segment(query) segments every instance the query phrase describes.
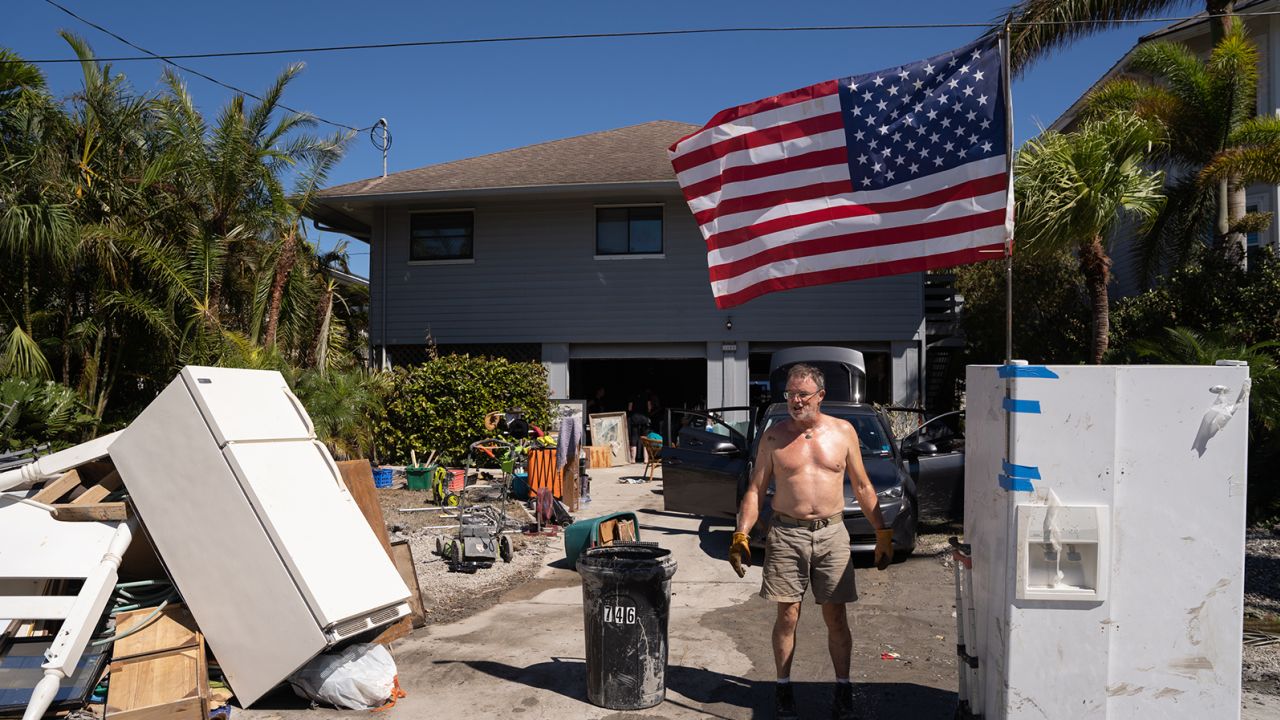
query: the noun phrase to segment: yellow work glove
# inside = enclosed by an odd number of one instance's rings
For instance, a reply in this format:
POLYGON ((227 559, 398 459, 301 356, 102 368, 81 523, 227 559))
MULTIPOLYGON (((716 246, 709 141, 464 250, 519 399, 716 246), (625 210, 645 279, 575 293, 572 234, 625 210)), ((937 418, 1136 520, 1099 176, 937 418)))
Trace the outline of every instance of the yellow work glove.
POLYGON ((751 562, 751 553, 749 545, 748 536, 744 533, 736 531, 733 535, 729 552, 729 560, 734 570, 740 578, 745 577, 745 570, 744 565, 749 566, 751 562))
POLYGON ((893 556, 893 529, 881 529, 876 531, 875 564, 878 570, 885 570, 891 563, 893 556))

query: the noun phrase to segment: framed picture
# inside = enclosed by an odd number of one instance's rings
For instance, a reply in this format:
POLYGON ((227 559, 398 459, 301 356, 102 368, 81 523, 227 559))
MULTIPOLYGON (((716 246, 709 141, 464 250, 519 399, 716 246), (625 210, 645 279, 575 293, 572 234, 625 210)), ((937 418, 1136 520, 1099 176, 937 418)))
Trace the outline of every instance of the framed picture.
POLYGON ((628 457, 630 450, 626 413, 621 412, 591 414, 589 419, 591 428, 593 446, 609 446, 611 453, 613 466, 627 464, 631 461, 628 457))
POLYGON ((577 419, 585 428, 586 418, 586 409, 587 401, 583 399, 564 399, 552 398, 550 402, 552 407, 552 431, 558 430, 560 421, 566 415, 577 419))

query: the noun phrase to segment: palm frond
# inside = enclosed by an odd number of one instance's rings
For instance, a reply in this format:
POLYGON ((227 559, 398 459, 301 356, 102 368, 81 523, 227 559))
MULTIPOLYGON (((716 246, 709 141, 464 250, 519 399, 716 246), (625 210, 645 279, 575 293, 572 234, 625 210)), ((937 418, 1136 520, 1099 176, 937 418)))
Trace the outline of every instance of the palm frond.
POLYGON ((46 379, 52 378, 52 371, 49 363, 39 345, 22 327, 15 325, 9 332, 0 351, 0 376, 46 379))
POLYGON ((1215 187, 1220 180, 1228 179, 1246 184, 1259 183, 1275 184, 1280 183, 1280 143, 1266 145, 1232 148, 1228 148, 1216 154, 1210 162, 1204 166, 1199 175, 1199 182, 1206 187, 1215 187))
POLYGON ((992 23, 996 29, 1002 27, 1006 18, 1012 18, 1013 22, 1010 55, 1013 71, 1020 74, 1038 60, 1080 38, 1122 25, 1124 21, 1154 16, 1174 8, 1188 5, 1187 0, 1024 0, 1011 6, 992 23))
POLYGON ((1141 165, 1155 137, 1150 126, 1132 114, 1122 113, 1082 124, 1077 131, 1070 133, 1047 133, 1025 144, 1016 157, 1015 178, 1020 242, 1031 252, 1053 251, 1090 242, 1096 237, 1103 236, 1126 214, 1133 216, 1146 228, 1154 222, 1163 206, 1163 172, 1145 170, 1141 165))

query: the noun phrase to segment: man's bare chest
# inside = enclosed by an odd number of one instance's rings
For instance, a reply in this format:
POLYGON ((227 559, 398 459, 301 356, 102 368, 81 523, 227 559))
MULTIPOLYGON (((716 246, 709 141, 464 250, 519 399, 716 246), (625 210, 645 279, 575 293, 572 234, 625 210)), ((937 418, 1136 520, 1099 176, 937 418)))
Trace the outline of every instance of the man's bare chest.
POLYGON ((842 443, 817 439, 808 439, 800 435, 793 440, 776 448, 773 453, 773 465, 777 473, 785 476, 815 472, 824 473, 842 473, 845 469, 846 456, 842 443))

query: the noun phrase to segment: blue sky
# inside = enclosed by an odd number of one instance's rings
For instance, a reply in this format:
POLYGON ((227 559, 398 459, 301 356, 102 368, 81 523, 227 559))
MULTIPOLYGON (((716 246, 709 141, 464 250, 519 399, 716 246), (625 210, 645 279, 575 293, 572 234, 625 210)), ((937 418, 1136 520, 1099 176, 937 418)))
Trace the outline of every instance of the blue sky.
MULTIPOLYGON (((980 33, 972 28, 787 33, 751 33, 414 48, 179 61, 224 82, 258 94, 291 62, 306 62, 306 71, 288 87, 284 103, 357 128, 387 117, 394 139, 388 164, 391 172, 657 119, 702 123, 721 109, 813 83, 912 61, 967 43, 980 33)), ((68 9, 156 53, 206 52, 507 36, 730 27, 983 22, 1001 13, 1009 0, 882 2, 650 1, 646 3, 567 1, 469 3, 223 0, 211 2, 57 0, 68 9)), ((1019 143, 1053 120, 1141 36, 1160 26, 1142 23, 1094 36, 1042 61, 1013 84, 1015 134, 1019 143)), ((58 31, 65 28, 86 38, 99 56, 136 55, 136 51, 40 0, 9 0, 0 32, 0 44, 27 59, 72 57, 58 31)), ((338 184, 381 174, 381 154, 363 133, 353 140, 330 182, 338 184)), ((158 92, 162 62, 115 63, 139 92, 158 92)), ((186 75, 189 91, 210 117, 233 93, 199 78, 186 75)), ((80 87, 79 68, 73 64, 42 65, 54 93, 63 97, 80 87)), ((353 271, 367 275, 367 248, 357 241, 351 245, 353 271)), ((322 247, 331 247, 340 237, 330 233, 318 237, 322 247)), ((1201 3, 1188 3, 1179 15, 1191 14, 1201 3)))

